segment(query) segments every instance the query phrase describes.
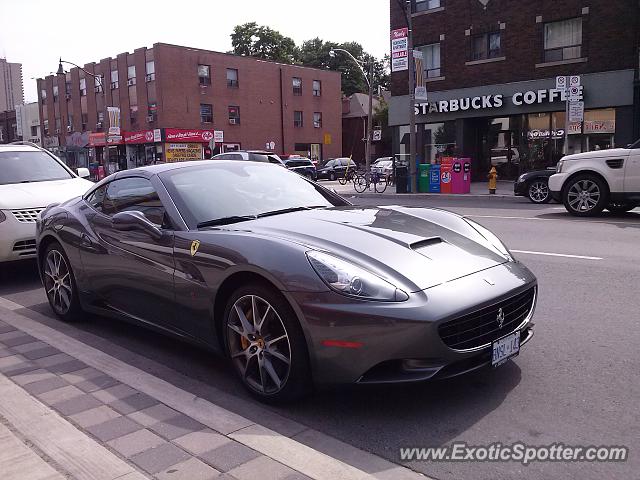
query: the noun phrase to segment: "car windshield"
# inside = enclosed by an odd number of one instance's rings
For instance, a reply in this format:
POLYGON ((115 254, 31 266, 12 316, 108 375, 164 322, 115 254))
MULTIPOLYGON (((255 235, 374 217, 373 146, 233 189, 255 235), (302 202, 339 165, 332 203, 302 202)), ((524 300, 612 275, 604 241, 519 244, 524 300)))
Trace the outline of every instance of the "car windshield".
POLYGON ((71 174, 59 163, 47 154, 40 151, 6 151, 0 153, 0 185, 8 184, 38 182, 73 178, 71 174))
POLYGON ((182 215, 189 224, 196 225, 220 219, 232 218, 240 221, 257 217, 268 213, 306 207, 326 207, 348 205, 346 201, 307 181, 294 172, 270 164, 246 162, 201 165, 170 170, 160 175, 182 215))

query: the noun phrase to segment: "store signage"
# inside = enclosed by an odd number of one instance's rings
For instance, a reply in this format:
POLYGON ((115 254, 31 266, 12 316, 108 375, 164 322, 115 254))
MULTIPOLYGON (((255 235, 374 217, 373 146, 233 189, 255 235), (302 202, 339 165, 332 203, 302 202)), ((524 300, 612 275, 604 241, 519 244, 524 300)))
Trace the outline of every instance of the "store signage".
POLYGON ((153 142, 156 143, 161 142, 161 130, 159 129, 154 129, 153 132, 153 142))
POLYGON ((121 135, 121 116, 119 107, 107 107, 107 110, 109 122, 108 135, 121 135))
MULTIPOLYGON (((442 100, 435 102, 425 102, 416 104, 414 112, 418 115, 425 115, 429 113, 441 113, 499 108, 503 106, 505 99, 502 94, 492 94, 472 97, 465 97, 447 100, 442 100)), ((558 101, 566 101, 566 91, 558 89, 541 89, 514 93, 510 99, 513 105, 517 106, 550 103, 558 101)), ((578 100, 583 100, 583 87, 580 85, 578 100)))
POLYGON ((615 120, 607 120, 601 121, 589 120, 584 122, 584 134, 598 133, 615 133, 615 120))
POLYGON ((43 139, 43 146, 46 148, 58 147, 59 145, 59 140, 58 136, 45 136, 43 139))
POLYGON ((214 131, 214 134, 213 139, 215 143, 223 143, 224 141, 224 132, 222 131, 214 131))
POLYGON ((396 29, 391 31, 391 71, 393 72, 404 71, 408 69, 408 28, 404 28, 396 29))
POLYGON ((425 73, 424 64, 424 57, 422 52, 418 50, 414 50, 413 54, 414 62, 415 90, 415 99, 418 101, 427 101, 427 94, 425 73))
MULTIPOLYGON (((535 129, 528 131, 527 135, 528 139, 532 140, 539 139, 549 138, 550 134, 549 130, 542 129, 542 130, 535 129)), ((565 129, 555 129, 551 131, 551 137, 554 139, 559 139, 564 137, 565 133, 565 129)))
POLYGON ((128 132, 124 132, 124 140, 125 144, 135 144, 154 143, 154 134, 153 130, 143 130, 145 131, 128 132))
POLYGON ((106 138, 105 133, 97 132, 99 133, 90 133, 89 136, 89 146, 91 147, 102 146, 106 145, 106 138))
POLYGON ((169 143, 165 145, 166 162, 176 162, 189 161, 202 159, 202 146, 197 143, 169 143))
POLYGON ((202 143, 207 143, 214 138, 214 131, 210 130, 184 129, 179 129, 165 128, 165 140, 168 141, 191 142, 202 143))
POLYGON ((122 135, 109 135, 107 138, 107 144, 112 145, 120 145, 124 143, 124 141, 122 135))
POLYGON ((569 102, 569 122, 582 122, 584 118, 584 102, 581 101, 569 102))

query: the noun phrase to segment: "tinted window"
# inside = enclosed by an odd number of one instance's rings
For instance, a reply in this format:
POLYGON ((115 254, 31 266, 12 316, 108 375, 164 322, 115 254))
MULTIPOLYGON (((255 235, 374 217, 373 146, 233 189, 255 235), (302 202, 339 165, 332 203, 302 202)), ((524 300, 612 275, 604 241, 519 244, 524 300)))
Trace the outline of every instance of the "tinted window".
POLYGON ((267 164, 270 160, 266 155, 253 153, 249 153, 249 159, 250 161, 259 162, 267 162, 267 164))
POLYGON ((108 185, 103 185, 103 186, 93 191, 85 200, 95 209, 102 212, 102 205, 103 201, 106 191, 108 185))
POLYGON ((105 198, 103 202, 103 213, 111 215, 117 212, 128 211, 141 211, 149 220, 157 225, 163 225, 165 217, 165 210, 157 194, 149 180, 137 177, 132 177, 113 181, 108 186, 105 198))
POLYGON ((194 224, 210 220, 233 216, 257 215, 261 213, 301 206, 323 206, 342 205, 347 203, 335 198, 320 187, 311 184, 292 171, 272 165, 254 162, 223 163, 181 168, 165 172, 161 177, 184 218, 194 224))
POLYGON ((39 151, 6 151, 0 153, 0 185, 27 182, 38 182, 73 178, 71 174, 58 162, 46 153, 39 151))

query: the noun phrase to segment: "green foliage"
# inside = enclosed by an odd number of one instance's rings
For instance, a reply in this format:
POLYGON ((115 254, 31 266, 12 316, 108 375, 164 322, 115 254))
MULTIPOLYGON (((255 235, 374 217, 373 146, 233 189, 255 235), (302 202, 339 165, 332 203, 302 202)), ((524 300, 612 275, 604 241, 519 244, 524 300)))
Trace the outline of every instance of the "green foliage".
POLYGON ((368 93, 368 88, 361 70, 346 54, 339 52, 332 58, 329 52, 336 47, 349 51, 359 62, 364 62, 367 75, 370 61, 374 61, 374 72, 373 79, 374 93, 379 87, 389 89, 390 79, 388 54, 380 61, 364 51, 362 45, 357 42, 336 43, 323 40, 317 37, 303 42, 301 46, 297 47, 292 39, 284 36, 268 27, 259 26, 254 22, 236 26, 231 36, 233 49, 233 53, 286 63, 295 63, 309 67, 339 71, 342 75, 342 92, 348 96, 357 92, 368 93))

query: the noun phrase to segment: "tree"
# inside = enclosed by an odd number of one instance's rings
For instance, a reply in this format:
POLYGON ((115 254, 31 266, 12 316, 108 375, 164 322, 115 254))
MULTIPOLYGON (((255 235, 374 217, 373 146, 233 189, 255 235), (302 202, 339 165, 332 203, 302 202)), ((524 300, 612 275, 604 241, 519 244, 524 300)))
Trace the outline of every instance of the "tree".
POLYGON ((297 61, 298 53, 298 49, 293 40, 266 26, 259 26, 255 21, 235 26, 231 36, 233 51, 234 54, 255 57, 267 60, 291 64, 297 61))

